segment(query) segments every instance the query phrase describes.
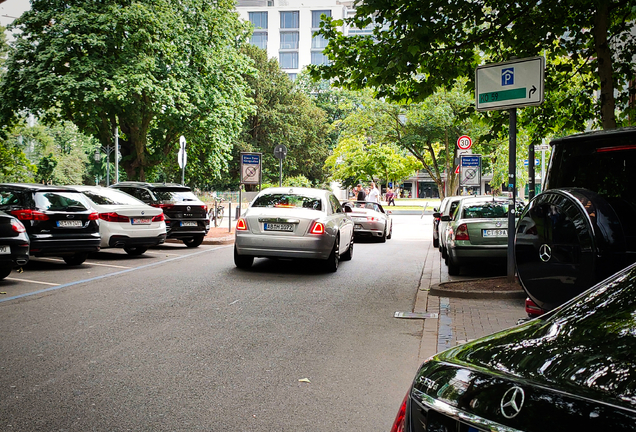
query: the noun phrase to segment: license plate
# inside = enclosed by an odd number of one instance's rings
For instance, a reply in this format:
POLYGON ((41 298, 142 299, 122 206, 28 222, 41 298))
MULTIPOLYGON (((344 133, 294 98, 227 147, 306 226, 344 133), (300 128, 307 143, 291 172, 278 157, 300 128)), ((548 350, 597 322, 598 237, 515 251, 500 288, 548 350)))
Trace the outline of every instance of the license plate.
POLYGON ((361 230, 363 228, 361 224, 355 224, 354 227, 355 230, 361 230))
POLYGON ((482 232, 483 237, 507 237, 507 229, 483 229, 482 232))
POLYGON ((6 245, 1 245, 0 248, 0 254, 9 254, 11 253, 10 246, 6 245))
POLYGON ((132 218, 131 223, 136 225, 139 224, 149 224, 152 222, 152 218, 132 218))
POLYGON ((280 231, 291 232, 294 230, 294 226, 292 224, 276 223, 265 223, 264 226, 264 230, 267 231, 280 231))
POLYGON ((181 222, 180 226, 185 227, 195 227, 198 225, 196 221, 181 221, 181 222))
POLYGON ((60 227, 82 227, 84 223, 80 220, 60 220, 58 221, 57 222, 57 226, 60 227))

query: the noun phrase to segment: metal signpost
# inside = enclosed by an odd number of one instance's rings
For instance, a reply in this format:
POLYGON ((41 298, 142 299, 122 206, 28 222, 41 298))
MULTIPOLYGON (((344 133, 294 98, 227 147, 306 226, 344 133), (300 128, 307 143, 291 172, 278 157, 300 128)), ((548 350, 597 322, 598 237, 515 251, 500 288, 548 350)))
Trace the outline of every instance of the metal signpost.
MULTIPOLYGON (((512 200, 509 206, 508 219, 508 250, 507 267, 508 281, 513 282, 515 277, 514 252, 516 193, 516 111, 517 107, 534 106, 542 104, 544 100, 544 77, 545 61, 544 57, 535 57, 531 58, 519 59, 501 63, 478 66, 475 73, 475 102, 477 111, 500 110, 509 110, 509 164, 508 187, 512 192, 512 200)), ((530 160, 534 159, 533 153, 530 160)))
MULTIPOLYGON (((239 188, 239 192, 238 215, 240 216, 242 205, 242 185, 246 184, 259 185, 259 191, 261 190, 262 168, 262 153, 240 152, 240 181, 241 185, 239 188)), ((231 212, 229 218, 231 221, 231 212)))
POLYGON ((185 165, 186 167, 187 161, 186 144, 186 140, 184 136, 180 136, 180 148, 178 154, 178 162, 179 166, 182 170, 181 182, 182 186, 184 183, 185 165))
POLYGON ((274 155, 278 160, 279 158, 279 187, 282 187, 282 162, 285 158, 287 154, 287 147, 284 145, 280 144, 275 147, 274 151, 274 155))

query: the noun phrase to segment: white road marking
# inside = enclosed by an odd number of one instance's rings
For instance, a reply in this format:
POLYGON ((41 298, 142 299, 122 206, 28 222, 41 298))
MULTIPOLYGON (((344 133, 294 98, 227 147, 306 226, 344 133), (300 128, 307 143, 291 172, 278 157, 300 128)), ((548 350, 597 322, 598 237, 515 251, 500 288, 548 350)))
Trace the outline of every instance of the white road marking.
MULTIPOLYGON (((122 266, 110 264, 105 264, 86 261, 85 260, 84 264, 88 264, 98 266, 110 267, 115 268, 126 269, 130 269, 131 267, 126 266, 122 266)), ((63 259, 49 258, 38 258, 41 260, 45 260, 59 262, 64 262, 64 260, 63 259)))
POLYGON ((4 279, 8 280, 15 281, 32 283, 39 284, 47 285, 52 286, 58 286, 59 284, 45 282, 39 281, 37 281, 25 279, 12 278, 8 277, 4 279))

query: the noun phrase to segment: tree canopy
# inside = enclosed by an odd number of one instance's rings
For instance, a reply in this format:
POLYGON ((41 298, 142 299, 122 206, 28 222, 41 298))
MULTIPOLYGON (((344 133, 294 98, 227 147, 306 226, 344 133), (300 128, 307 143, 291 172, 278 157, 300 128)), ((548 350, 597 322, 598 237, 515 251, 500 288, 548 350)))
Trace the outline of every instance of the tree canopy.
MULTIPOLYGON (((473 77, 475 68, 481 63, 492 63, 517 58, 546 55, 546 96, 567 86, 574 77, 582 77, 584 85, 570 111, 585 105, 597 107, 584 113, 601 120, 602 128, 613 128, 629 121, 629 116, 634 114, 628 98, 635 91, 629 82, 634 78, 636 46, 636 35, 632 30, 636 13, 633 0, 582 0, 574 4, 557 0, 537 1, 474 0, 414 2, 409 0, 366 0, 358 3, 355 16, 345 20, 349 26, 360 28, 373 27, 373 36, 345 36, 338 29, 344 22, 328 18, 321 31, 330 41, 325 51, 333 63, 313 69, 313 76, 335 80, 335 84, 354 89, 369 87, 377 89, 379 95, 401 100, 422 100, 441 87, 450 87, 460 77, 473 77), (597 102, 595 91, 601 94, 597 102)), ((553 103, 546 113, 552 115, 553 103)), ((548 121, 560 121, 549 115, 548 121)))
POLYGON ((238 51, 249 31, 247 25, 239 21, 232 0, 207 1, 203 0, 74 0, 32 0, 32 7, 13 23, 13 27, 20 30, 6 64, 7 69, 0 83, 0 96, 3 101, 0 113, 5 122, 21 110, 30 110, 40 115, 55 107, 61 118, 73 122, 83 132, 98 138, 102 145, 113 145, 115 127, 120 129, 121 161, 129 179, 145 179, 147 170, 177 152, 179 135, 185 135, 192 146, 206 149, 195 153, 201 165, 210 170, 223 165, 219 161, 230 149, 251 106, 244 77, 251 72, 250 60, 238 51))

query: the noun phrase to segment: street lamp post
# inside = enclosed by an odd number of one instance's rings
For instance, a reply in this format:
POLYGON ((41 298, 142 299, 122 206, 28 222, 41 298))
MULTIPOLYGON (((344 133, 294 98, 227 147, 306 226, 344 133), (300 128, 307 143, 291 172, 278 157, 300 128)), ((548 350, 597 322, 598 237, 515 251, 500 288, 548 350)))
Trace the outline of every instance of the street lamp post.
POLYGON ((115 150, 115 146, 102 146, 95 149, 94 158, 95 161, 100 161, 101 159, 101 152, 105 153, 107 157, 107 173, 106 186, 110 186, 110 154, 115 150))

